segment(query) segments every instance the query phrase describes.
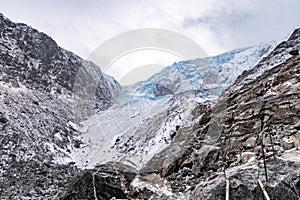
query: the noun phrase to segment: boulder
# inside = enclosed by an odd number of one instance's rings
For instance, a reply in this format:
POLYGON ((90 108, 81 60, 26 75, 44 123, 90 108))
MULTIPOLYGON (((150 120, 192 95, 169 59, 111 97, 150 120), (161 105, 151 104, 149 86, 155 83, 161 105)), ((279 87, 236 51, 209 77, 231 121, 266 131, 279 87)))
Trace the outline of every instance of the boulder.
POLYGON ((145 166, 140 169, 140 174, 145 175, 154 173, 161 174, 163 178, 164 177, 169 175, 178 170, 182 164, 192 152, 192 144, 195 139, 195 134, 192 133, 193 127, 189 127, 184 129, 179 129, 171 144, 159 153, 153 156, 153 157, 145 166))
POLYGON ((160 177, 160 175, 156 174, 148 174, 150 175, 143 176, 137 175, 131 183, 130 186, 130 193, 132 198, 143 199, 157 198, 162 199, 170 199, 173 194, 171 191, 171 186, 168 182, 168 181, 160 177))
POLYGON ((109 162, 109 163, 98 166, 93 169, 83 171, 83 172, 76 176, 73 180, 69 185, 67 190, 61 194, 59 199, 64 200, 89 199, 96 199, 96 197, 99 199, 110 199, 114 197, 118 199, 126 199, 129 194, 129 187, 130 183, 134 178, 138 172, 133 168, 129 166, 125 165, 121 163, 109 162))
POLYGON ((165 86, 160 84, 156 84, 155 87, 154 93, 155 97, 168 95, 170 94, 174 94, 170 89, 165 86))
MULTIPOLYGON (((294 158, 300 155, 300 151, 295 149, 286 153, 280 159, 267 161, 267 169, 269 182, 265 181, 265 175, 262 161, 244 164, 239 166, 228 169, 225 173, 230 180, 230 200, 237 200, 241 199, 246 200, 251 200, 255 199, 259 200, 263 200, 262 192, 258 184, 257 179, 258 178, 262 181, 268 194, 271 199, 281 199, 298 200, 300 192, 300 160, 294 158)), ((202 199, 211 200, 221 200, 225 199, 225 178, 223 173, 216 173, 211 176, 212 177, 200 182, 190 196, 190 200, 202 199)))
POLYGON ((291 50, 289 53, 289 54, 294 56, 299 55, 299 50, 291 50))

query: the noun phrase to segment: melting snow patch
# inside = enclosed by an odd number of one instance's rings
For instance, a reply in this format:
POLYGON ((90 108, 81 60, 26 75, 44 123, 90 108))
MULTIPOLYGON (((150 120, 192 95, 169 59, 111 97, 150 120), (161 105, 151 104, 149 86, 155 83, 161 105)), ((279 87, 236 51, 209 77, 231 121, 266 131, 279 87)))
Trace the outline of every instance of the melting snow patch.
POLYGON ((140 192, 138 191, 148 190, 159 196, 164 196, 162 195, 168 196, 172 196, 173 194, 171 190, 171 188, 167 181, 161 178, 159 175, 155 174, 151 174, 144 177, 137 175, 131 183, 131 187, 134 188, 135 191, 140 192))

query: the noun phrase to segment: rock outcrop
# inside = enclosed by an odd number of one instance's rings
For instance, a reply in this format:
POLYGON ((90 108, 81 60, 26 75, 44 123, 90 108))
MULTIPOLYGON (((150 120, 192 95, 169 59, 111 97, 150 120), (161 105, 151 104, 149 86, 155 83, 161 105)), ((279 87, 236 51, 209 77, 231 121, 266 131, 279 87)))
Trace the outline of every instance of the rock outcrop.
POLYGON ((82 101, 90 101, 92 109, 97 108, 101 110, 107 109, 111 104, 111 99, 119 94, 120 85, 111 77, 102 73, 99 67, 93 63, 82 59, 76 55, 59 47, 52 38, 24 24, 12 22, 0 13, 0 67, 0 77, 2 81, 11 85, 17 87, 21 84, 28 88, 52 94, 59 95, 63 94, 69 96, 77 97, 82 101))
POLYGON ((59 199, 64 200, 89 199, 109 199, 113 198, 122 199, 129 197, 130 185, 131 182, 138 173, 136 170, 129 166, 119 163, 110 162, 104 165, 97 166, 94 170, 86 170, 84 171, 74 179, 70 185, 68 190, 62 193, 59 199))
POLYGON ((170 89, 165 86, 160 84, 156 84, 154 92, 154 95, 157 96, 155 97, 162 96, 170 94, 174 94, 170 89))
MULTIPOLYGON (((204 125, 199 121, 198 129, 205 135, 203 143, 213 143, 220 147, 220 154, 212 156, 211 159, 215 159, 209 166, 211 167, 202 174, 192 173, 199 178, 189 179, 198 181, 197 187, 192 191, 191 199, 224 199, 225 195, 225 178, 222 171, 226 170, 227 174, 231 181, 230 187, 232 191, 230 199, 251 199, 261 199, 261 192, 258 188, 257 177, 265 181, 265 175, 263 163, 264 158, 266 161, 266 168, 270 181, 263 182, 268 185, 268 193, 272 199, 299 199, 299 190, 296 186, 299 181, 299 160, 295 158, 294 154, 299 155, 299 138, 300 134, 298 126, 300 113, 299 107, 300 91, 300 56, 295 56, 291 58, 287 56, 290 48, 298 48, 300 43, 299 30, 296 30, 292 35, 289 40, 280 44, 270 55, 265 58, 252 70, 246 71, 240 76, 236 82, 225 91, 217 104, 213 106, 209 121, 207 124, 207 129, 200 128, 204 125), (281 161, 288 157, 290 162, 281 161), (288 153, 291 149, 295 153, 291 154, 288 153), (283 192, 291 190, 293 188, 291 193, 283 192), (260 171, 259 175, 254 171, 260 171), (281 60, 276 60, 279 56, 281 60), (287 180, 294 180, 291 182, 287 180)), ((196 152, 200 150, 194 150, 189 157, 194 157, 196 152)), ((182 173, 179 173, 177 177, 182 177, 182 173)), ((199 172, 201 165, 196 167, 199 172)), ((194 165, 191 169, 195 169, 194 165)), ((201 146, 200 151, 204 146, 201 146)))
MULTIPOLYGON (((269 159, 267 163, 269 180, 267 183, 263 177, 263 162, 255 163, 247 163, 236 167, 230 168, 226 171, 226 175, 230 178, 230 199, 240 199, 251 200, 255 199, 260 200, 264 199, 261 188, 258 186, 257 178, 260 178, 263 182, 270 199, 283 199, 298 200, 300 195, 300 179, 299 160, 295 159, 295 155, 297 158, 300 154, 300 150, 293 150, 293 151, 285 153, 285 157, 279 157, 276 161, 273 159, 269 159)), ((225 179, 223 173, 214 174, 213 178, 200 182, 192 193, 189 199, 194 200, 200 199, 215 200, 222 200, 225 196, 225 179)))

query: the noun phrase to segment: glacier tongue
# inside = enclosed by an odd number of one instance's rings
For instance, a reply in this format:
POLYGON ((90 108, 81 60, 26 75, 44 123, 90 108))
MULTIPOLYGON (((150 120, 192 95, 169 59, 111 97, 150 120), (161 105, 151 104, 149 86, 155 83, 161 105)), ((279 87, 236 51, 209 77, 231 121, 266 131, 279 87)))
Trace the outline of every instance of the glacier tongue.
POLYGON ((135 167, 139 169, 153 157, 157 153, 170 144, 177 130, 193 120, 192 109, 199 104, 210 104, 214 102, 229 85, 233 83, 244 70, 248 70, 254 67, 261 59, 272 51, 276 44, 273 43, 269 44, 256 46, 234 50, 214 57, 179 62, 167 67, 147 80, 133 85, 124 87, 112 107, 105 111, 97 113, 81 124, 85 130, 82 133, 82 140, 85 144, 84 148, 75 150, 71 153, 71 157, 75 160, 77 165, 82 168, 91 168, 98 164, 105 163, 109 161, 120 161, 135 167))

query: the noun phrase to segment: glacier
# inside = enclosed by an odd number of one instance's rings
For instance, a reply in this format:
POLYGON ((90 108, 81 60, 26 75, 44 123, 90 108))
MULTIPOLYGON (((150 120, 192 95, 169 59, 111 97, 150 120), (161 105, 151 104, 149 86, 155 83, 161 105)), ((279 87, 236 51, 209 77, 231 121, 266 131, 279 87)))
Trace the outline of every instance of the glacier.
POLYGON ((121 90, 119 95, 114 101, 113 105, 107 110, 95 114, 85 121, 81 123, 81 139, 84 144, 82 149, 73 149, 70 155, 71 159, 75 161, 77 166, 81 168, 91 168, 97 165, 112 161, 119 161, 132 166, 138 169, 142 168, 153 156, 158 153, 170 144, 177 130, 192 122, 192 111, 198 104, 209 105, 213 104, 226 88, 235 82, 238 77, 244 71, 253 68, 262 58, 270 53, 274 48, 277 42, 269 42, 271 43, 233 50, 213 57, 201 58, 194 60, 181 61, 165 68, 145 81, 139 82, 130 86, 124 86, 121 90))

